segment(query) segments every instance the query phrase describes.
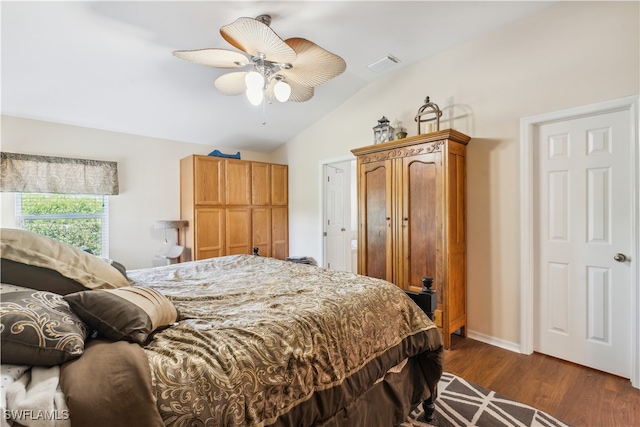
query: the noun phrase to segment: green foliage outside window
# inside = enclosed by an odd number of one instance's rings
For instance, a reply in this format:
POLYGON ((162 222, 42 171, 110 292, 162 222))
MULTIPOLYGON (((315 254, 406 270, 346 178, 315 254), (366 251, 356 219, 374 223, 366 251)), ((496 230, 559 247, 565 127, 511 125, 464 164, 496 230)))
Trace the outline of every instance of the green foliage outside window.
POLYGON ((24 229, 59 240, 76 247, 90 249, 92 253, 98 256, 102 256, 102 222, 104 214, 103 196, 84 195, 42 194, 22 194, 21 211, 24 229))

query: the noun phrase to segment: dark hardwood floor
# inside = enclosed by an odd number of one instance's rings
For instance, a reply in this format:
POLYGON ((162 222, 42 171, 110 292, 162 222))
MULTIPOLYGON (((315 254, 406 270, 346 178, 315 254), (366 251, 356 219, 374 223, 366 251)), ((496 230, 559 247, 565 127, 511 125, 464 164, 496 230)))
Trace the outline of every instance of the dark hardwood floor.
POLYGON ((450 350, 445 351, 444 370, 517 401, 534 407, 577 427, 640 427, 640 390, 633 388, 629 380, 537 353, 528 356, 503 349, 470 339, 454 336, 450 350))

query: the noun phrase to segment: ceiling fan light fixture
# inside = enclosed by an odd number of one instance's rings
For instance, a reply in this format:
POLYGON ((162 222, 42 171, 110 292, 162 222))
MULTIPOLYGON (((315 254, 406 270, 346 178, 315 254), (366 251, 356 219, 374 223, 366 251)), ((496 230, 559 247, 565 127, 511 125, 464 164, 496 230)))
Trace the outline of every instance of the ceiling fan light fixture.
POLYGON ((265 80, 263 75, 256 70, 252 70, 246 74, 245 82, 247 89, 256 89, 261 90, 264 86, 265 80))
POLYGON ((274 85, 274 94, 277 100, 281 102, 285 102, 289 100, 291 93, 291 86, 281 78, 277 78, 278 82, 274 85))
POLYGON ((247 98, 252 105, 257 106, 261 104, 263 100, 264 96, 264 94, 262 88, 247 88, 246 93, 247 98))
POLYGON ((265 97, 270 101, 274 98, 281 102, 305 102, 312 98, 316 87, 345 72, 346 64, 342 58, 305 39, 296 37, 283 40, 270 27, 271 20, 269 15, 261 15, 256 18, 239 18, 232 23, 220 28, 220 34, 226 41, 241 52, 225 49, 215 48, 173 51, 176 57, 200 64, 218 68, 248 68, 244 71, 240 71, 223 74, 215 79, 215 86, 222 94, 231 96, 245 94, 251 103, 255 105, 264 104, 265 97))

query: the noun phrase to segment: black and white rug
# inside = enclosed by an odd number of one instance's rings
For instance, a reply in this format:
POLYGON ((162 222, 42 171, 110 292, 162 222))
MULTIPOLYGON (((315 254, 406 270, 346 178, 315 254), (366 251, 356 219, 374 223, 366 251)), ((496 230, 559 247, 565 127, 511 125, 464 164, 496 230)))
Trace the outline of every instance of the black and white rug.
POLYGON ((524 404, 519 403, 449 373, 444 373, 439 384, 439 393, 436 403, 436 412, 435 419, 429 423, 422 421, 422 410, 421 406, 416 407, 409 416, 407 422, 401 424, 401 427, 428 427, 435 426, 442 427, 446 426, 467 427, 473 426, 484 427, 519 426, 528 427, 536 426, 545 427, 569 427, 571 426, 543 412, 524 404))

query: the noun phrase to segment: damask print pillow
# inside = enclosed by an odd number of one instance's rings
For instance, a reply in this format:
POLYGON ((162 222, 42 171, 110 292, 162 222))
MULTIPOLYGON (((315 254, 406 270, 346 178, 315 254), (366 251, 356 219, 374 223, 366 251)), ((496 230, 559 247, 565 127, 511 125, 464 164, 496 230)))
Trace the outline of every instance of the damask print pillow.
POLYGON ((88 332, 88 328, 71 309, 61 295, 48 292, 31 290, 27 291, 13 292, 3 294, 0 304, 1 364, 10 364, 44 366, 58 365, 81 356, 84 350, 84 343, 88 332))

